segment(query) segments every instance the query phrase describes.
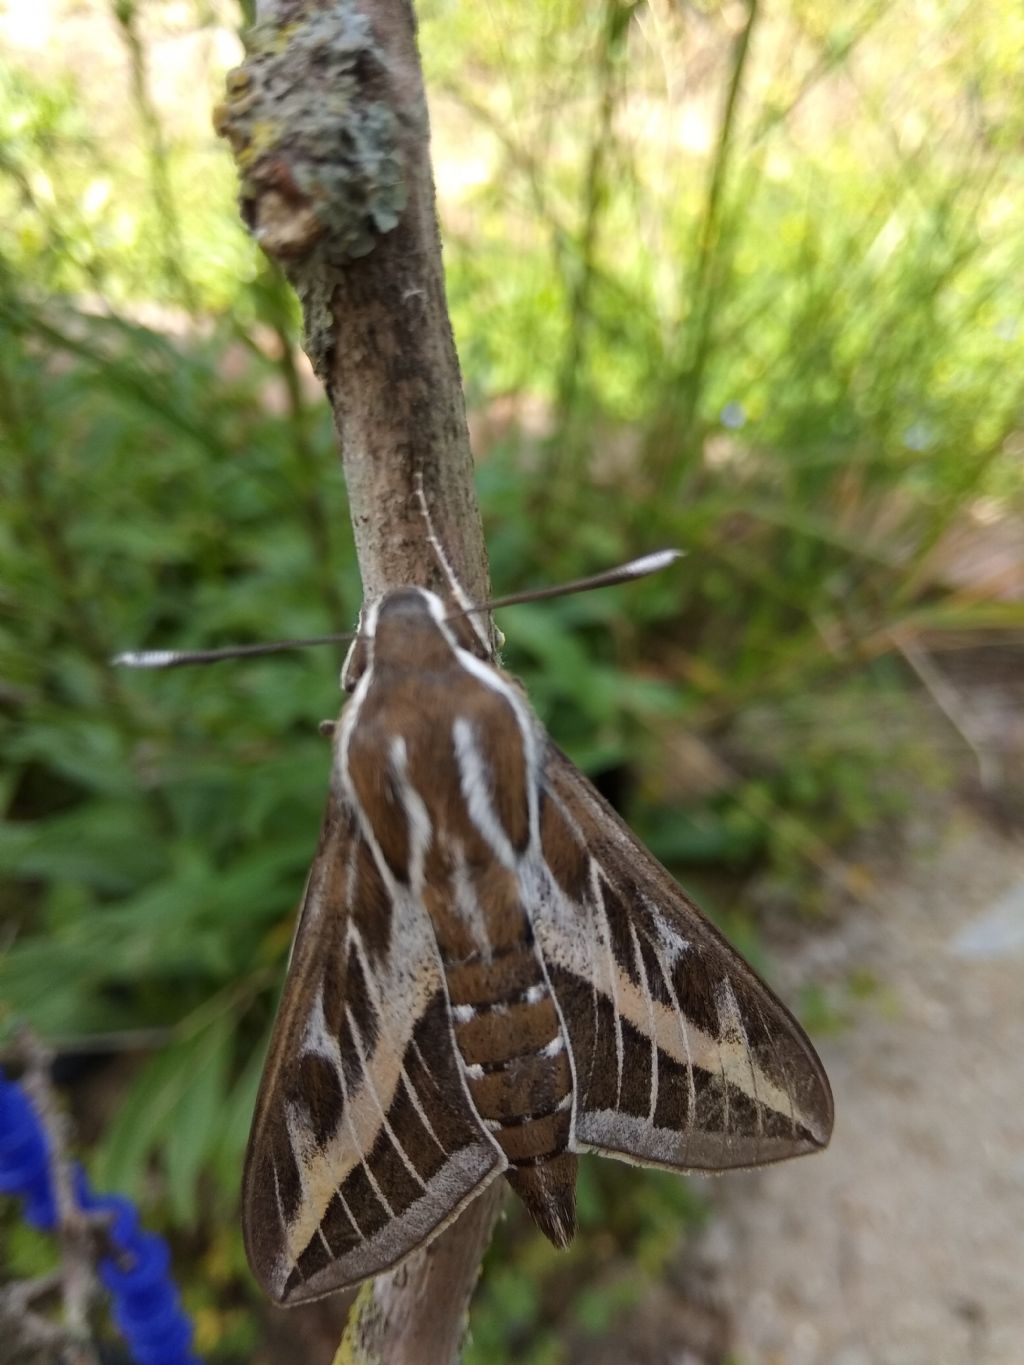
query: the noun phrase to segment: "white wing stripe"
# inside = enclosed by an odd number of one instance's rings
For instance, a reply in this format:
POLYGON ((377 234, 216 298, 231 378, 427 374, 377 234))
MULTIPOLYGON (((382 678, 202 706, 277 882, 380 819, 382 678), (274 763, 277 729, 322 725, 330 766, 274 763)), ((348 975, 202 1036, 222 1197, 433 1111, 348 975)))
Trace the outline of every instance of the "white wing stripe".
POLYGON ((648 1003, 648 1020, 649 1026, 647 1031, 651 1052, 651 1077, 649 1113, 649 1120, 653 1124, 657 1105, 659 1089, 659 1050, 657 1046, 652 994, 635 925, 630 918, 629 927, 634 953, 634 958, 637 974, 640 979, 643 993, 648 1003))
MULTIPOLYGON (((343 1064, 339 1055, 337 1067, 342 1089, 342 1099, 343 1111, 354 1147, 358 1154, 358 1163, 363 1169, 372 1188, 390 1217, 395 1217, 394 1210, 369 1166, 365 1154, 364 1144, 360 1142, 353 1120, 353 1111, 349 1099, 343 1064)), ((360 1061, 366 1077, 365 1061, 360 1054, 360 1061)), ((349 1012, 346 1006, 346 1016, 350 1018, 349 1012)))
POLYGON ((673 1010, 678 1023, 684 1057, 687 1080, 688 1099, 686 1121, 684 1131, 688 1136, 694 1129, 696 1116, 696 1090, 694 1068, 690 1047, 687 1021, 680 1007, 676 990, 663 956, 664 950, 660 943, 651 943, 652 947, 672 1002, 673 1010))
POLYGON ((595 905, 603 921, 602 936, 607 970, 608 992, 611 997, 615 1026, 616 1064, 617 1075, 616 1104, 620 1103, 623 1077, 624 1055, 621 1013, 616 982, 620 975, 615 961, 611 935, 610 922, 602 891, 600 870, 596 860, 590 859, 590 886, 595 905))
POLYGON ((720 1036, 737 1044, 746 1055, 750 1077, 752 1099, 755 1107, 756 1117, 755 1133, 759 1141, 764 1134, 763 1109, 758 1096, 757 1070, 746 1030, 732 984, 728 977, 724 977, 716 994, 716 1008, 719 1016, 720 1036))
POLYGON ((373 1099, 380 1113, 382 1126, 394 1145, 404 1166, 421 1189, 426 1189, 426 1185, 401 1142, 388 1118, 384 1107, 373 1083, 371 1070, 368 1064, 360 1031, 350 1009, 346 1005, 345 1014, 351 1033, 354 1046, 366 1079, 366 1088, 373 1099))

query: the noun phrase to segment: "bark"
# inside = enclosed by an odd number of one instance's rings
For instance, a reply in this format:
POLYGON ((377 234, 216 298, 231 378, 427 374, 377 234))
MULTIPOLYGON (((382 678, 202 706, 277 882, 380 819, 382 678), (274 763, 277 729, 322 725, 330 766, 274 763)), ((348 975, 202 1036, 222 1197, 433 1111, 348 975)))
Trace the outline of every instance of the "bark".
POLYGON ((500 1177, 469 1205, 457 1221, 432 1243, 416 1253, 394 1271, 376 1278, 362 1289, 352 1309, 334 1365, 446 1365, 457 1360, 468 1325, 468 1305, 500 1207, 506 1184, 500 1177))
MULTIPOLYGON (((245 66, 228 76, 228 99, 215 116, 218 128, 230 141, 240 170, 242 215, 268 254, 280 261, 304 305, 307 351, 328 395, 338 433, 364 593, 369 598, 406 582, 447 589, 416 491, 421 482, 438 539, 469 596, 483 601, 489 593, 486 554, 475 490, 460 373, 447 310, 429 150, 429 128, 412 5, 406 0, 337 0, 321 7, 289 0, 263 0, 245 66)), ((491 1185, 437 1240, 364 1288, 353 1309, 337 1361, 443 1365, 458 1358, 470 1298, 499 1206, 504 1182, 491 1185)))
POLYGON ((281 263, 302 300, 306 322, 306 349, 326 389, 339 437, 364 592, 368 598, 399 584, 444 585, 415 492, 420 475, 440 541, 470 596, 479 601, 487 596, 486 554, 476 499, 460 372, 447 310, 429 150, 429 126, 412 9, 407 0, 337 0, 327 7, 303 6, 292 0, 265 0, 245 65, 228 76, 228 98, 214 116, 219 130, 231 143, 240 170, 242 215, 266 251, 281 263))

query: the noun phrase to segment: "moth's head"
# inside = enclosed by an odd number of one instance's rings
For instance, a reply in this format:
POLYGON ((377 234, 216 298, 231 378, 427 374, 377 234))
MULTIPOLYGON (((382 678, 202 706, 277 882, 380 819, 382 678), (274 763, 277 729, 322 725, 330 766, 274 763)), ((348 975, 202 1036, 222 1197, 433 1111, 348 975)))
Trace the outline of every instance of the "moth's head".
POLYGON ((361 610, 358 635, 351 647, 342 672, 342 687, 351 692, 371 663, 404 672, 439 671, 457 663, 455 647, 467 650, 479 658, 487 660, 490 654, 482 634, 477 632, 470 618, 431 590, 411 586, 392 589, 361 610))

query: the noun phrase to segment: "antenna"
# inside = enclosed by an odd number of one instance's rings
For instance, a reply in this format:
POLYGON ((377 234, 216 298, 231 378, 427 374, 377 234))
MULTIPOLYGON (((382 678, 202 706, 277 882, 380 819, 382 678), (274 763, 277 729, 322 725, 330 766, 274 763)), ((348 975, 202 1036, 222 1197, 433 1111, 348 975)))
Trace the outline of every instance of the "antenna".
MULTIPOLYGON (((507 606, 549 599, 619 584, 662 571, 685 553, 674 548, 657 551, 598 574, 557 585, 510 594, 478 604, 471 603, 450 568, 430 525, 428 513, 428 534, 463 609, 450 617, 466 616, 507 606)), ((186 651, 129 651, 117 655, 110 661, 116 666, 144 669, 165 669, 194 664, 205 664, 240 658, 264 656, 318 645, 348 643, 359 637, 359 631, 263 643, 186 651)))
POLYGON ((554 598, 614 585, 629 581, 661 571, 680 558, 686 552, 676 549, 665 549, 641 557, 599 574, 557 585, 510 594, 467 608, 464 614, 501 608, 507 606, 554 598))
MULTIPOLYGON (((427 528, 427 537, 443 572, 448 581, 454 599, 462 609, 461 615, 469 615, 480 610, 472 601, 455 573, 436 532, 425 493, 422 468, 417 468, 415 473, 416 493, 427 528)), ((490 648, 490 642, 486 637, 486 631, 474 622, 472 627, 485 648, 490 648)))
POLYGON ((317 645, 336 643, 349 643, 357 637, 357 632, 291 639, 281 641, 189 651, 174 651, 162 650, 120 653, 112 658, 111 663, 116 666, 144 669, 166 669, 185 665, 213 663, 236 658, 260 656, 289 651, 317 645))

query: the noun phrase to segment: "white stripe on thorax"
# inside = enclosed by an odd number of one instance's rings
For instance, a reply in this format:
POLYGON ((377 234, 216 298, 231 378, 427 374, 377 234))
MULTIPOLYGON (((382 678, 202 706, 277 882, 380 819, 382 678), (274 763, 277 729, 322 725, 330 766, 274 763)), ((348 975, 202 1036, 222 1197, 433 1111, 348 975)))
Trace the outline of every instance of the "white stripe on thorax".
POLYGON ((408 874, 410 887, 421 897, 424 884, 424 865, 427 851, 433 838, 433 827, 427 807, 409 777, 407 744, 403 736, 394 736, 390 742, 389 765, 397 786, 400 801, 407 818, 410 845, 408 874))
POLYGON ((452 737, 460 778, 460 785, 469 815, 477 829, 487 842, 498 861, 511 870, 516 867, 517 857, 507 834, 495 812, 491 792, 492 776, 487 762, 478 745, 474 728, 469 721, 459 717, 453 722, 452 737))
POLYGON ((528 804, 528 822, 531 849, 539 848, 539 805, 538 798, 539 764, 537 727, 527 704, 518 691, 494 668, 453 642, 455 653, 460 664, 476 679, 505 699, 511 707, 522 737, 525 766, 525 781, 528 804))
POLYGON ((492 950, 492 941, 484 911, 469 875, 461 842, 451 838, 449 848, 452 870, 453 907, 467 929, 480 953, 489 957, 492 950))

